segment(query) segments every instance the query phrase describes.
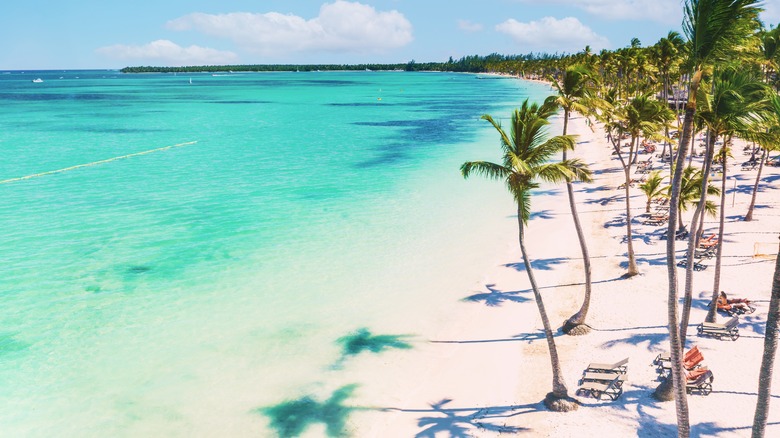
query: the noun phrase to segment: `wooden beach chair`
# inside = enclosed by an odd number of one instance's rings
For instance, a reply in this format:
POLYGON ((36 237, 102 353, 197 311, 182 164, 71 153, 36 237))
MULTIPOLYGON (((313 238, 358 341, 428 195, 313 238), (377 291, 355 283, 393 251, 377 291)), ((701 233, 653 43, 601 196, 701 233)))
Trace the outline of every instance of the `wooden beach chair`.
POLYGON ((700 238, 697 245, 697 248, 702 249, 710 249, 716 247, 718 243, 717 235, 715 234, 708 235, 710 236, 700 238))
POLYGON ((654 214, 645 219, 643 223, 647 225, 661 225, 665 224, 668 220, 669 216, 666 214, 654 214))
POLYGON ((687 240, 690 234, 688 230, 686 229, 681 229, 676 231, 675 235, 675 239, 678 240, 687 240))
POLYGON ((750 160, 749 161, 742 163, 741 171, 746 171, 755 170, 758 166, 759 162, 750 160))
POLYGON ((736 341, 739 337, 739 329, 738 331, 739 317, 734 316, 724 324, 712 323, 704 322, 699 325, 697 329, 699 336, 711 336, 721 340, 724 336, 736 341))
POLYGON ((686 393, 692 394, 695 392, 706 396, 712 392, 712 383, 714 380, 714 376, 710 370, 705 368, 702 368, 688 374, 686 381, 686 393))
POLYGON ((698 248, 701 249, 705 249, 703 250, 712 249, 716 249, 719 244, 718 238, 704 242, 699 241, 698 248))
MULTIPOLYGON (((683 354, 683 368, 688 371, 690 371, 700 367, 704 359, 702 354, 696 345, 683 354)), ((653 363, 656 365, 658 373, 664 376, 668 376, 671 371, 671 357, 670 353, 665 353, 663 354, 659 354, 655 359, 653 363)))
POLYGON ((586 381, 577 389, 577 394, 585 393, 601 401, 601 396, 607 396, 613 401, 620 397, 623 391, 622 384, 617 384, 620 380, 620 375, 616 375, 610 382, 596 381, 586 381))
POLYGON ((715 254, 717 249, 717 245, 713 247, 707 248, 698 248, 694 250, 694 257, 700 259, 711 259, 715 254))
POLYGON ((616 375, 618 378, 617 386, 621 388, 626 379, 627 374, 608 372, 597 372, 585 371, 579 382, 580 386, 586 382, 593 382, 608 383, 615 379, 616 375))
POLYGON ((717 310, 725 312, 730 316, 734 316, 744 314, 751 314, 756 310, 748 299, 729 299, 725 293, 726 292, 721 292, 716 303, 717 307, 717 310))
POLYGON ((627 371, 627 365, 630 358, 626 358, 618 362, 612 364, 600 363, 590 363, 584 372, 599 372, 612 373, 625 374, 627 371))
MULTIPOLYGON (((708 266, 701 263, 702 260, 703 259, 699 258, 694 260, 693 266, 693 270, 696 271, 701 271, 705 270, 708 266)), ((688 262, 687 263, 687 258, 684 258, 678 262, 676 266, 683 268, 687 268, 688 262)))

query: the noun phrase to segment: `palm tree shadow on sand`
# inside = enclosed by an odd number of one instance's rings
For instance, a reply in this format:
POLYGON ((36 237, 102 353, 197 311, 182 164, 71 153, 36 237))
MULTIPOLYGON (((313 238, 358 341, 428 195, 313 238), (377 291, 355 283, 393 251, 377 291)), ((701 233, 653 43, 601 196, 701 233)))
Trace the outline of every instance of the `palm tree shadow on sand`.
MULTIPOLYGON (((531 265, 532 269, 537 270, 551 270, 557 265, 563 264, 570 260, 569 258, 561 257, 556 258, 538 259, 531 261, 531 265)), ((509 263, 502 266, 512 268, 519 272, 526 272, 525 266, 523 262, 517 262, 513 263, 509 263)))
POLYGON ((505 302, 523 303, 531 300, 531 298, 520 296, 521 293, 527 293, 531 291, 502 291, 496 288, 495 289, 495 284, 487 284, 485 286, 488 291, 487 293, 479 293, 463 298, 463 301, 476 302, 484 302, 485 305, 489 307, 499 307, 505 302))
MULTIPOLYGON (((467 340, 431 340, 428 342, 435 344, 477 344, 486 343, 509 342, 528 342, 529 344, 536 341, 544 340, 545 336, 544 331, 540 329, 536 332, 522 333, 515 335, 510 338, 481 339, 467 340)), ((555 337, 562 335, 562 331, 558 331, 552 335, 555 337)))
POLYGON ((418 418, 417 425, 423 429, 413 436, 417 438, 435 438, 439 437, 460 438, 469 438, 481 436, 482 432, 488 432, 512 434, 530 430, 522 427, 508 425, 498 423, 502 420, 526 413, 543 410, 541 403, 524 405, 481 407, 449 408, 444 406, 453 401, 446 398, 438 402, 430 404, 431 409, 404 409, 390 408, 386 410, 415 413, 431 413, 429 415, 418 418))

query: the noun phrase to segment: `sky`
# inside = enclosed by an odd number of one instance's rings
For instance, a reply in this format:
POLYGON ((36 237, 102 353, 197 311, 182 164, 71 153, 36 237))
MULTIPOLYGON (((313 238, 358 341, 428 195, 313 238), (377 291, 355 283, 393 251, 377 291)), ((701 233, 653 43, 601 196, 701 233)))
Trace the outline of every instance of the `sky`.
MULTIPOLYGON (((440 62, 469 55, 546 53, 574 53, 589 45, 593 51, 626 47, 635 36, 644 45, 652 45, 671 30, 681 31, 682 7, 680 0, 212 0, 143 0, 116 2, 101 0, 27 0, 4 2, 0 10, 0 70, 119 68, 142 65, 165 66, 244 64, 314 64, 440 62)), ((765 0, 762 20, 768 25, 780 24, 780 0, 765 0)))

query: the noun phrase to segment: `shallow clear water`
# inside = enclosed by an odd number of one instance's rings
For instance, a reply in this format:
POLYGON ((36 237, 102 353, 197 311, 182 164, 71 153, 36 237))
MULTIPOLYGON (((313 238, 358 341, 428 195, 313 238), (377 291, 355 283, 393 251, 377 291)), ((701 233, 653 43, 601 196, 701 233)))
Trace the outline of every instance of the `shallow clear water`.
POLYGON ((263 434, 254 409, 283 400, 324 379, 322 372, 340 356, 336 339, 362 326, 378 333, 418 333, 446 319, 446 306, 467 295, 511 230, 511 202, 498 183, 461 179, 458 168, 464 160, 499 158, 497 136, 480 114, 504 117, 527 96, 539 101, 548 91, 547 87, 508 79, 475 80, 473 75, 389 72, 154 75, 124 75, 108 71, 10 73, 0 75, 0 181, 188 142, 197 143, 0 185, 0 310, 0 434, 8 436, 188 436, 218 432, 231 436, 263 434))

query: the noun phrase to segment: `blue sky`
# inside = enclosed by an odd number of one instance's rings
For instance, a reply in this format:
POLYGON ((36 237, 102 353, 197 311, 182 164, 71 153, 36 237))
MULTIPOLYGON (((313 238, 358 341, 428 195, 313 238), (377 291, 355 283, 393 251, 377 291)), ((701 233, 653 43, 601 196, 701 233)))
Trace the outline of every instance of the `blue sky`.
MULTIPOLYGON (((4 2, 0 16, 0 40, 4 42, 0 55, 0 69, 47 69, 114 68, 137 65, 263 64, 272 63, 337 63, 439 61, 475 54, 522 54, 530 52, 576 52, 589 44, 595 51, 626 46, 632 37, 638 37, 644 45, 652 44, 671 30, 679 30, 682 14, 680 0, 266 0, 174 0, 113 2, 104 0, 26 0, 22 2, 4 2)), ((767 0, 762 18, 768 25, 780 23, 780 0, 767 0)))

